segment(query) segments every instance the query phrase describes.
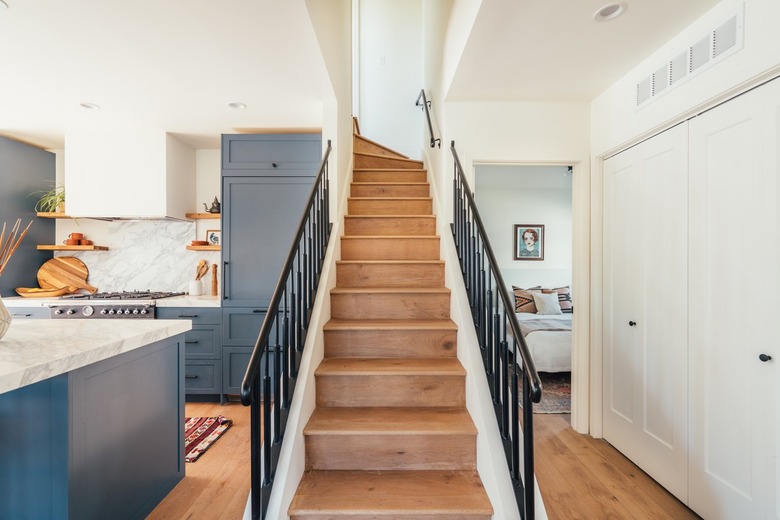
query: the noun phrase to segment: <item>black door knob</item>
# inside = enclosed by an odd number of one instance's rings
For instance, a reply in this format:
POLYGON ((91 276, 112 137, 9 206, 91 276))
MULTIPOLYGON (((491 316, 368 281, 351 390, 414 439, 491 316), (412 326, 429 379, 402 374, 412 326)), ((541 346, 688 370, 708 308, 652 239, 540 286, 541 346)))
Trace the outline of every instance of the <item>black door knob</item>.
POLYGON ((634 321, 629 321, 629 326, 636 326, 637 323, 634 321))
POLYGON ((767 362, 771 360, 773 358, 769 355, 763 354, 760 354, 759 357, 760 361, 765 362, 767 362))

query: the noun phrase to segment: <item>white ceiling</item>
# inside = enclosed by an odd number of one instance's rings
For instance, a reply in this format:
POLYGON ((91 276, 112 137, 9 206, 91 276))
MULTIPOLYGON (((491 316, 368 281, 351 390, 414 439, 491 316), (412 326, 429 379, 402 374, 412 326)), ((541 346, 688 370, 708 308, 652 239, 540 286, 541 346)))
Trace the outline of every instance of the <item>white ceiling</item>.
MULTIPOLYGON (((254 128, 309 128, 321 121, 323 100, 334 97, 304 0, 137 0, 125 4, 109 0, 4 0, 10 8, 0 7, 0 134, 48 148, 61 148, 67 129, 85 127, 160 128, 178 135, 196 148, 219 148, 219 134, 254 128), (244 102, 248 108, 240 111, 226 106, 232 101, 244 102), (81 101, 100 105, 100 111, 80 108, 81 101)), ((605 24, 592 21, 593 12, 608 0, 483 0, 448 94, 448 100, 511 101, 563 100, 590 100, 654 50, 714 4, 718 0, 631 0, 624 16, 605 24)))

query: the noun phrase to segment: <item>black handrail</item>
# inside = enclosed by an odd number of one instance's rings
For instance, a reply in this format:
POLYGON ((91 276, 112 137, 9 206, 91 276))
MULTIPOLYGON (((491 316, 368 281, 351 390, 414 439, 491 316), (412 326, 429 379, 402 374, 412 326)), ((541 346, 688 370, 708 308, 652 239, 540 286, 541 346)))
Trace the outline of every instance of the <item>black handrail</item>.
POLYGON ((246 406, 251 405, 251 519, 256 520, 265 518, 291 402, 296 383, 312 309, 330 235, 328 160, 332 143, 328 140, 320 168, 287 258, 276 286, 247 367, 241 386, 241 402, 246 406))
POLYGON ((519 510, 523 519, 533 520, 535 516, 534 495, 533 417, 533 403, 540 402, 542 390, 541 382, 515 314, 515 302, 504 282, 453 142, 450 149, 454 158, 453 215, 452 230, 464 279, 490 390, 519 510), (523 472, 520 471, 519 420, 518 414, 519 398, 518 360, 522 367, 523 445, 523 472), (507 341, 507 324, 513 337, 511 353, 507 341))
POLYGON ((428 101, 425 95, 424 89, 422 89, 416 101, 415 106, 422 106, 425 112, 430 136, 430 147, 433 148, 438 144, 439 149, 441 146, 441 138, 435 138, 433 129, 432 124, 430 112, 431 105, 431 101, 428 101), (420 102, 422 98, 422 103, 420 102))

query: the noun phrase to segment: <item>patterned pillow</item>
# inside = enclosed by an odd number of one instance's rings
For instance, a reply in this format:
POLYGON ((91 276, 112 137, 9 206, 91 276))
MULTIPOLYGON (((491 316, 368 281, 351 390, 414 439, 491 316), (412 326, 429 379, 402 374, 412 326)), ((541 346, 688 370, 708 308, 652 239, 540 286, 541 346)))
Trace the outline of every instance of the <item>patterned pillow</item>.
POLYGON ((544 293, 558 293, 558 298, 562 313, 573 313, 573 303, 569 286, 543 290, 544 293))
POLYGON ((537 313, 537 309, 531 292, 541 292, 541 286, 534 287, 527 289, 522 289, 513 285, 512 287, 515 298, 515 312, 532 313, 537 313))

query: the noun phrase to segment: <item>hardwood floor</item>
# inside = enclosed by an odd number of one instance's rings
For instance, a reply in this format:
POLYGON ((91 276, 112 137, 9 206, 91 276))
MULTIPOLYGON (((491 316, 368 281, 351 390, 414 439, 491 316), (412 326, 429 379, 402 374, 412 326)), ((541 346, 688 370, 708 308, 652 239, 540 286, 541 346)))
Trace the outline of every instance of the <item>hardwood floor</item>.
POLYGON ((548 516, 550 520, 599 519, 661 519, 680 520, 700 518, 603 439, 595 439, 587 435, 580 435, 571 428, 568 414, 534 414, 534 420, 536 473, 548 516))
POLYGON ((250 408, 233 401, 222 406, 218 403, 188 403, 184 406, 186 416, 213 416, 222 415, 234 421, 231 428, 195 462, 186 464, 186 476, 158 506, 148 518, 154 520, 178 520, 182 519, 199 520, 225 519, 238 520, 242 518, 248 495, 250 484, 250 423, 250 408))

